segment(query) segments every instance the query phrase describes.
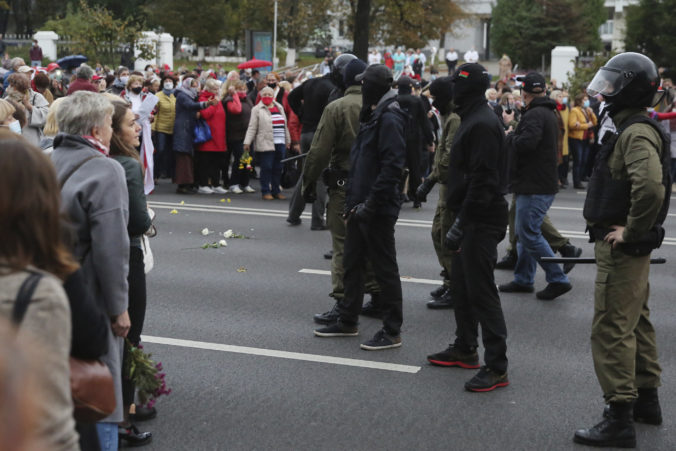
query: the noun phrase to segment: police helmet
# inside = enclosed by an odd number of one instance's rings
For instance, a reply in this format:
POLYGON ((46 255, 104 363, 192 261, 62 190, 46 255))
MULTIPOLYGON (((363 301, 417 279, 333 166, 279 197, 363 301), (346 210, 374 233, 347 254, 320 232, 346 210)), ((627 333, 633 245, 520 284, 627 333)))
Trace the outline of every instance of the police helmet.
POLYGON ((356 58, 354 54, 343 53, 336 58, 333 63, 333 70, 342 76, 342 73, 345 67, 348 63, 356 58))
POLYGON ((590 96, 603 95, 609 103, 620 106, 626 106, 643 107, 652 106, 660 81, 656 65, 651 59, 642 54, 631 52, 625 52, 617 55, 610 59, 596 74, 587 88, 587 92, 590 96))

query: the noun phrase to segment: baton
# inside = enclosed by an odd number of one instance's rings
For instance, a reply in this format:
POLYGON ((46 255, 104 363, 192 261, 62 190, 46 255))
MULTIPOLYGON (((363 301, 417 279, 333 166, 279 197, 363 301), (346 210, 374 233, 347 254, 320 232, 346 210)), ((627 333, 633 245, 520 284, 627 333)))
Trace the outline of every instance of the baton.
POLYGON ((304 154, 296 155, 292 157, 287 158, 280 161, 282 163, 284 163, 298 159, 306 157, 309 154, 307 153, 304 154))
MULTIPOLYGON (((563 263, 586 264, 596 264, 596 259, 591 257, 587 258, 576 258, 554 257, 542 257, 538 259, 542 263, 563 263)), ((659 257, 650 259, 650 264, 665 264, 667 258, 659 257)))

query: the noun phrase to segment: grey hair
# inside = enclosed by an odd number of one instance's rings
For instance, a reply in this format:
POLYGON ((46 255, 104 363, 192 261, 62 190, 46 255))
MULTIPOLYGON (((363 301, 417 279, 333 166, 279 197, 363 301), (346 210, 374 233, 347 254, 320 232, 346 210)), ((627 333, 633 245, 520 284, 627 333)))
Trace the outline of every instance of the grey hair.
POLYGON ((76 77, 80 79, 84 79, 89 80, 93 77, 94 72, 92 68, 86 64, 82 64, 77 70, 76 73, 76 77))
POLYGON ((19 57, 14 57, 16 58, 12 58, 11 62, 11 66, 13 70, 19 69, 17 68, 26 64, 23 58, 19 57))
POLYGON ((92 131, 95 127, 101 127, 106 125, 105 121, 107 117, 112 117, 114 109, 112 104, 104 95, 87 91, 78 91, 64 98, 57 111, 57 120, 59 131, 63 133, 83 136, 90 135, 92 131))

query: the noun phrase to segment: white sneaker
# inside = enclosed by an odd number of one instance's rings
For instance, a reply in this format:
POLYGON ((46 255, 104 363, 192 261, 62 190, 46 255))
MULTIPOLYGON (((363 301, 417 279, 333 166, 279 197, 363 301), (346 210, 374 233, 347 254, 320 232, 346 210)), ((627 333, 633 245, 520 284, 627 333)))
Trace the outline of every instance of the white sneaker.
POLYGON ((200 194, 212 194, 215 192, 208 186, 200 186, 197 192, 200 194))
POLYGON ((232 185, 231 187, 230 185, 229 191, 235 194, 239 194, 243 193, 243 190, 237 185, 232 185))
POLYGON ((250 186, 245 186, 243 190, 247 193, 252 193, 256 192, 256 190, 250 186))
POLYGON ((223 194, 227 194, 228 192, 228 190, 220 186, 215 186, 217 187, 213 187, 212 189, 214 193, 223 194))

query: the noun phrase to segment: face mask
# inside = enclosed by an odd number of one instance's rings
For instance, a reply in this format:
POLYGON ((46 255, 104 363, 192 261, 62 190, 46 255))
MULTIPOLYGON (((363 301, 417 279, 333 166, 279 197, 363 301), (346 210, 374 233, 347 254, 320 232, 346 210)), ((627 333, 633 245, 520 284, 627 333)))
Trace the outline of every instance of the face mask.
POLYGON ((126 84, 128 81, 129 77, 127 76, 122 76, 121 78, 120 76, 120 80, 123 84, 127 85, 126 84))
POLYGON ((142 92, 142 87, 133 87, 135 88, 131 88, 131 90, 133 93, 138 95, 139 94, 142 92))
POLYGON ((237 92, 237 96, 238 95, 240 99, 242 99, 246 97, 246 92, 237 92))
POLYGON ((174 89, 174 87, 173 83, 165 83, 164 86, 164 90, 168 90, 170 91, 174 89))
POLYGON ((9 124, 8 129, 9 127, 9 130, 17 134, 21 135, 22 133, 20 122, 18 120, 9 124))
POLYGON ((567 105, 568 103, 568 97, 563 97, 562 100, 562 102, 561 102, 563 105, 567 105))
POLYGON ((261 100, 264 105, 268 106, 272 104, 273 100, 273 98, 271 97, 262 97, 261 100))
POLYGON ((590 102, 589 100, 585 100, 583 103, 583 107, 585 108, 589 108, 590 106, 590 102))
POLYGON ((277 84, 273 82, 274 83, 268 83, 268 87, 272 88, 274 90, 277 86, 277 84))

